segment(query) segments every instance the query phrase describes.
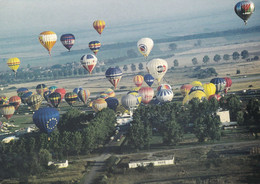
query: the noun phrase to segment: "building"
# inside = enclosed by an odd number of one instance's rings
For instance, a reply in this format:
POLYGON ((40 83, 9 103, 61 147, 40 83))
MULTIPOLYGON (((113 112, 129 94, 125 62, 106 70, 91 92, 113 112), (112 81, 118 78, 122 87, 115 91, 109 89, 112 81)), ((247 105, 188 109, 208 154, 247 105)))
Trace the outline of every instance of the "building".
POLYGON ((15 136, 10 136, 5 138, 1 141, 4 143, 9 143, 13 140, 18 140, 19 138, 15 136))
POLYGON ((66 162, 54 162, 52 161, 48 162, 48 166, 53 165, 57 166, 59 168, 67 168, 68 166, 68 160, 64 161, 66 162))
POLYGON ((218 111, 216 114, 220 117, 220 121, 221 123, 225 123, 230 122, 230 116, 229 111, 218 111))
POLYGON ((172 155, 173 156, 165 157, 152 157, 148 159, 132 161, 131 160, 128 164, 129 168, 145 167, 150 165, 151 163, 154 166, 161 166, 170 165, 174 165, 174 156, 172 155))

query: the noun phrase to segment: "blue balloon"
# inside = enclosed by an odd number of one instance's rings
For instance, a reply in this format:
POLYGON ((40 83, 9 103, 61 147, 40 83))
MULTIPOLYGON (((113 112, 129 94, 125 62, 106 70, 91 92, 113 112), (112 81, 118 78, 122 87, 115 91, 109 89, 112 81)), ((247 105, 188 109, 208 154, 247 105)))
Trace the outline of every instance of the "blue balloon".
POLYGON ((26 88, 22 87, 22 88, 17 89, 17 93, 23 92, 27 92, 28 90, 28 88, 26 88))
POLYGON ((112 67, 108 68, 105 74, 106 78, 110 81, 112 85, 116 88, 121 78, 123 73, 122 72, 120 68, 115 67, 112 67))
POLYGON ((214 78, 209 82, 212 83, 216 86, 216 94, 221 93, 223 91, 224 91, 226 84, 226 80, 223 78, 214 78))
POLYGON ((57 125, 59 121, 60 116, 59 115, 59 111, 54 108, 48 107, 43 107, 45 108, 41 108, 34 113, 33 117, 33 121, 35 124, 40 130, 41 131, 49 134, 50 133, 54 130, 57 125))
POLYGON ((116 110, 116 109, 119 104, 119 103, 118 99, 113 97, 110 97, 104 100, 107 102, 107 107, 114 110, 115 112, 116 110))
POLYGON ((26 102, 30 96, 32 96, 34 93, 30 91, 28 92, 23 94, 21 98, 22 103, 26 104, 28 102, 26 102))
POLYGON ((63 34, 60 38, 60 40, 66 49, 67 48, 70 52, 71 47, 74 45, 75 41, 75 36, 72 34, 63 34))
MULTIPOLYGON (((78 92, 84 89, 81 87, 77 88, 76 88, 72 91, 77 94, 80 93, 78 92)), ((80 98, 78 96, 77 100, 80 101, 80 98)))
POLYGON ((151 74, 147 74, 144 76, 144 80, 147 84, 148 85, 151 87, 154 82, 154 78, 151 74))

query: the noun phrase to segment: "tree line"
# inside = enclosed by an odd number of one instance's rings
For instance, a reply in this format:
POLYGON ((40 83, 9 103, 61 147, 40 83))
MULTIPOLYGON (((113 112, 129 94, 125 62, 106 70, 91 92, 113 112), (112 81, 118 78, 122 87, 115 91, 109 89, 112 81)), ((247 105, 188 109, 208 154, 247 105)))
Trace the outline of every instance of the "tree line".
POLYGON ((22 135, 17 141, 12 141, 8 144, 0 142, 0 179, 13 178, 28 178, 29 175, 33 175, 40 174, 41 172, 54 168, 46 166, 49 160, 56 159, 63 159, 68 156, 83 154, 87 154, 97 149, 105 143, 113 133, 116 120, 115 112, 110 109, 105 109, 95 115, 82 113, 76 109, 72 109, 63 115, 58 125, 57 130, 53 132, 49 135, 45 133, 36 132, 22 135), (51 139, 48 141, 48 136, 51 139))

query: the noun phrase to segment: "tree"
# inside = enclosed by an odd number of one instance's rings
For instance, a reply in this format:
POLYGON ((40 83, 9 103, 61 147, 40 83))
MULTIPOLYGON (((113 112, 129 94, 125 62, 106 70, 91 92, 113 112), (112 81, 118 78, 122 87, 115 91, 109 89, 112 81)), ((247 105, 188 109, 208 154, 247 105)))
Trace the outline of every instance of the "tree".
POLYGON ((243 50, 241 53, 242 59, 247 59, 249 56, 249 52, 247 50, 243 50))
POLYGON ((230 55, 228 54, 224 54, 223 59, 226 61, 230 60, 230 55))
POLYGON ((126 65, 124 65, 123 68, 124 71, 127 71, 128 70, 128 66, 126 65))
POLYGON ((233 60, 238 60, 240 55, 239 54, 238 52, 235 52, 232 54, 233 60))
POLYGON ((221 56, 218 54, 215 55, 213 60, 216 62, 219 62, 221 60, 221 56))
POLYGON ((253 60, 256 61, 260 60, 259 59, 259 56, 254 56, 253 60))
POLYGON ((197 65, 198 63, 197 57, 196 59, 195 56, 192 60, 193 65, 197 65))
POLYGON ((177 44, 173 43, 171 43, 170 45, 169 43, 169 48, 171 51, 175 51, 177 48, 177 44))
POLYGON ((210 60, 209 56, 207 55, 206 54, 203 58, 203 63, 207 64, 210 60))
POLYGON ((139 63, 138 68, 139 70, 143 70, 144 68, 143 69, 143 64, 141 63, 139 63))
POLYGON ((176 59, 172 62, 174 62, 174 67, 178 67, 179 65, 179 63, 177 59, 176 59))
POLYGON ((42 166, 46 167, 48 166, 48 162, 52 160, 52 156, 50 152, 46 149, 41 149, 39 152, 39 161, 42 166))
POLYGON ((136 71, 136 65, 135 64, 131 64, 131 71, 136 71))
POLYGON ((242 72, 238 69, 237 68, 236 74, 240 74, 242 72))

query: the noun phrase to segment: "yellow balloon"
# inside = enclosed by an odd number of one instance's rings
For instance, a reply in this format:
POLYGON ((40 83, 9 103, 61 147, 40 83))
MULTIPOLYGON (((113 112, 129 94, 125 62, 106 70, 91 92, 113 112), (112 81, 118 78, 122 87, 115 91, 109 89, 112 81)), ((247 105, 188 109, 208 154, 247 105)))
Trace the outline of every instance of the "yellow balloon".
POLYGON ((201 102, 203 99, 207 99, 207 97, 205 93, 202 91, 198 90, 193 92, 189 95, 189 100, 193 99, 194 98, 198 98, 201 102))
POLYGON ((203 84, 203 86, 205 93, 207 97, 208 100, 209 96, 213 95, 214 93, 215 95, 216 90, 216 86, 212 83, 207 83, 203 84))
POLYGON ((45 31, 41 33, 40 34, 38 38, 40 42, 48 51, 51 56, 51 50, 52 48, 55 44, 57 40, 57 36, 56 33, 55 33, 51 31, 45 31))
POLYGON ((199 81, 194 81, 190 84, 193 86, 202 86, 202 83, 199 81))
POLYGON ((15 58, 9 58, 7 62, 8 67, 14 72, 16 73, 18 68, 19 68, 20 64, 20 60, 18 58, 14 57, 15 58))
POLYGON ((97 20, 93 22, 93 26, 96 31, 101 35, 101 34, 103 31, 105 27, 105 21, 103 20, 97 20))

